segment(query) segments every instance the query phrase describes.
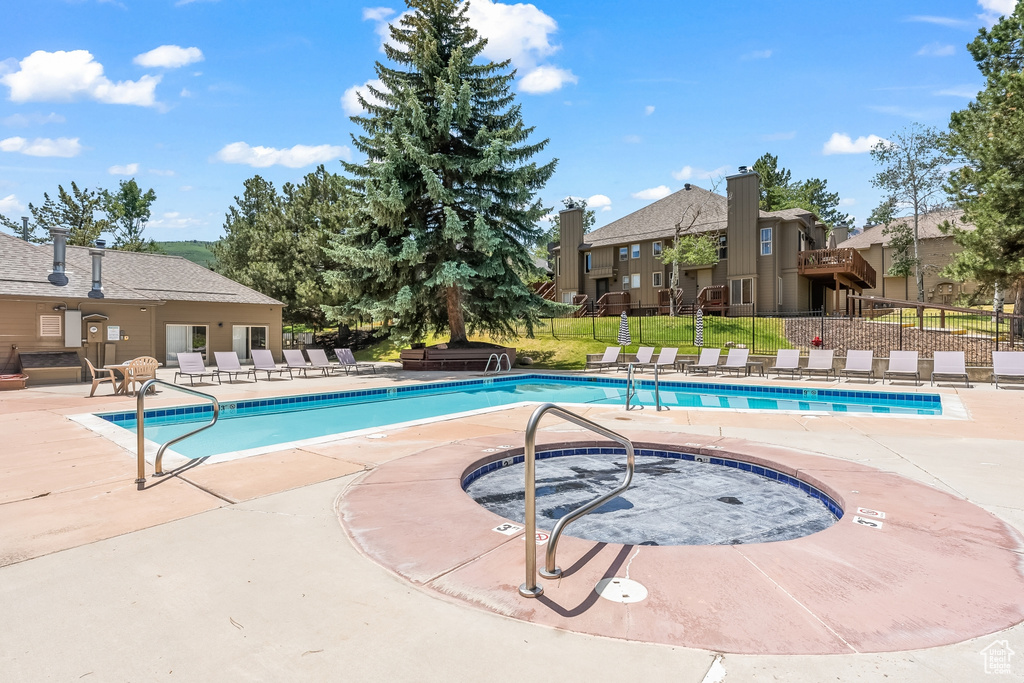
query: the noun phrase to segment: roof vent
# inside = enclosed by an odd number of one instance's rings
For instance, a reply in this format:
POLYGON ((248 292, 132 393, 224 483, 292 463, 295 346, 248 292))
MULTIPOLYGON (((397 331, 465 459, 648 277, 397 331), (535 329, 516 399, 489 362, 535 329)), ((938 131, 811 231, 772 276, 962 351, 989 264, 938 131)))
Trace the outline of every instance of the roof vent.
POLYGON ((745 166, 739 166, 739 173, 744 174, 748 172, 748 167, 744 165, 745 166))
POLYGON ((684 189, 688 191, 689 190, 691 190, 691 186, 692 187, 690 183, 685 183, 684 185, 684 189))
POLYGON ((53 242, 53 270, 48 277, 48 281, 58 286, 64 286, 68 284, 68 279, 65 273, 66 257, 66 242, 69 231, 68 229, 59 227, 51 227, 50 231, 53 242))
POLYGON ((105 241, 97 239, 95 248, 91 248, 89 252, 92 258, 92 288, 88 295, 89 298, 104 298, 102 287, 102 258, 105 252, 105 241))

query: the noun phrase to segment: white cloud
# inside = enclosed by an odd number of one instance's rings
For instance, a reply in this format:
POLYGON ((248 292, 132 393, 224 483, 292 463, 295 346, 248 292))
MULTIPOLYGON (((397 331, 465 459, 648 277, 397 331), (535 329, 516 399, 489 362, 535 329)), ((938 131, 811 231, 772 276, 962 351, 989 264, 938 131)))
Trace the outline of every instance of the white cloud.
POLYGON ((670 187, 663 185, 642 190, 631 195, 634 199, 649 200, 656 200, 668 196, 671 192, 670 187))
POLYGON ((966 20, 940 16, 928 15, 918 15, 908 17, 906 21, 922 23, 929 23, 954 28, 973 28, 972 22, 966 20))
POLYGON ((995 24, 1003 16, 1008 16, 1012 14, 1017 4, 1017 0, 978 0, 978 4, 985 11, 977 16, 990 26, 995 24))
POLYGON ((979 91, 978 86, 965 85, 961 86, 956 86, 940 90, 933 93, 936 96, 948 96, 972 99, 976 97, 979 91))
POLYGON ((26 127, 32 125, 42 125, 52 123, 63 123, 67 120, 62 116, 55 113, 44 115, 36 113, 30 114, 14 114, 5 118, 0 122, 7 126, 16 127, 26 127))
POLYGON ((586 199, 589 208, 595 209, 599 209, 602 211, 610 211, 612 202, 610 198, 605 195, 600 194, 596 194, 586 199))
POLYGON ((347 115, 352 116, 360 114, 365 111, 358 99, 358 95, 362 95, 363 99, 372 104, 383 104, 380 100, 371 93, 368 86, 371 86, 377 90, 387 92, 383 82, 378 79, 372 79, 367 81, 362 85, 353 86, 345 90, 341 98, 341 102, 343 109, 347 115))
POLYGON ((708 179, 723 175, 728 172, 729 166, 723 166, 710 170, 705 170, 687 165, 678 171, 674 171, 671 175, 677 180, 708 179))
POLYGON ((160 76, 144 75, 136 81, 122 81, 114 83, 105 76, 103 66, 94 60, 93 54, 85 50, 47 52, 38 50, 19 62, 19 70, 0 77, 0 82, 10 88, 10 100, 15 102, 42 101, 70 101, 81 98, 89 98, 103 103, 148 106, 155 106, 155 88, 161 80, 160 76))
POLYGON ((848 135, 839 133, 833 133, 829 140, 825 143, 822 152, 825 155, 842 154, 858 154, 870 152, 872 148, 881 143, 888 143, 889 141, 874 134, 859 137, 854 140, 848 135))
POLYGON ((0 199, 0 214, 15 213, 23 212, 25 208, 18 200, 14 194, 11 194, 0 199))
POLYGON ((68 158, 77 156, 82 149, 78 138, 59 138, 55 139, 45 138, 37 138, 30 140, 20 137, 12 137, 0 140, 0 151, 7 152, 16 152, 30 156, 43 157, 57 157, 68 158))
POLYGON ((126 165, 114 165, 108 168, 108 173, 112 175, 117 175, 128 176, 136 174, 139 168, 139 163, 131 163, 126 165))
POLYGON ((178 211, 164 212, 160 217, 148 222, 149 227, 161 228, 178 229, 196 226, 206 224, 202 220, 192 217, 183 217, 178 211))
POLYGON ((188 90, 187 88, 183 88, 179 93, 180 97, 184 98, 188 98, 193 96, 193 95, 192 91, 188 90))
POLYGON ((163 45, 138 55, 133 60, 135 64, 149 68, 160 68, 173 69, 205 60, 201 50, 196 47, 183 48, 176 45, 163 45))
POLYGON ((280 149, 258 146, 253 147, 244 142, 237 142, 226 145, 214 157, 223 163, 243 164, 258 168, 280 165, 290 168, 297 168, 336 160, 340 158, 349 159, 351 155, 350 149, 344 146, 324 145, 311 146, 305 145, 296 145, 291 148, 280 149))
POLYGON ((151 169, 148 172, 151 174, 164 177, 171 177, 176 175, 176 172, 173 170, 151 169))
POLYGON ((774 52, 770 49, 766 49, 764 50, 759 50, 750 52, 742 55, 740 59, 746 61, 752 60, 767 59, 771 57, 774 52))
POLYGON ((552 66, 539 66, 528 73, 519 80, 519 91, 531 94, 541 94, 550 92, 560 89, 567 83, 577 84, 578 78, 571 71, 552 66))
POLYGON ((951 44, 945 44, 937 42, 932 42, 921 47, 917 52, 917 56, 938 57, 953 56, 956 52, 955 46, 951 44))
POLYGON ((838 205, 842 207, 856 205, 856 200, 852 198, 841 198, 838 205))
POLYGON ((655 109, 655 106, 651 105, 647 105, 644 110, 644 112, 645 116, 649 116, 654 113, 655 109))
POLYGON ((385 7, 379 7, 375 8, 363 8, 362 15, 362 20, 369 20, 377 22, 383 21, 395 13, 395 10, 385 7))

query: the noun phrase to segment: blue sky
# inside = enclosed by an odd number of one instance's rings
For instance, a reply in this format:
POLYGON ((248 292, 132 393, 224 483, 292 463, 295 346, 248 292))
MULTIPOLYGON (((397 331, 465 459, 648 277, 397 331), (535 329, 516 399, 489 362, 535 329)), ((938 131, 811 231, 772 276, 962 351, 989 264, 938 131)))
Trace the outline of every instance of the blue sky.
MULTIPOLYGON (((983 83, 964 45, 1001 13, 1011 12, 1016 0, 964 0, 748 3, 633 2, 565 0, 517 4, 478 0, 471 4, 471 21, 490 41, 488 57, 513 59, 525 122, 551 143, 541 158, 558 157, 558 169, 541 196, 552 207, 567 195, 590 198, 601 226, 691 182, 703 186, 770 151, 798 178, 824 177, 861 224, 881 197, 869 184, 874 168, 866 148, 911 122, 946 127, 950 112, 965 107, 983 83)), ((0 213, 14 219, 60 184, 112 188, 130 176, 159 195, 147 235, 156 239, 215 239, 221 235, 224 214, 246 178, 258 173, 276 184, 295 182, 322 162, 340 172, 339 157, 358 161, 351 148, 354 90, 373 78, 385 25, 405 10, 404 5, 320 0, 296 3, 249 0, 3 0, 0 13, 0 213)))

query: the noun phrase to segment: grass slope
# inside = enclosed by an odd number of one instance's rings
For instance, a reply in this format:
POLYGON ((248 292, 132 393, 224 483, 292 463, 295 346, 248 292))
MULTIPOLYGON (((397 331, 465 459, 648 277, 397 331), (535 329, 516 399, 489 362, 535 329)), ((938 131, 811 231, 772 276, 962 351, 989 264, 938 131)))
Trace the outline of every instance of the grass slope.
POLYGON ((216 261, 213 251, 214 242, 196 241, 168 241, 166 242, 155 242, 159 249, 167 255, 178 256, 208 268, 212 268, 216 261))

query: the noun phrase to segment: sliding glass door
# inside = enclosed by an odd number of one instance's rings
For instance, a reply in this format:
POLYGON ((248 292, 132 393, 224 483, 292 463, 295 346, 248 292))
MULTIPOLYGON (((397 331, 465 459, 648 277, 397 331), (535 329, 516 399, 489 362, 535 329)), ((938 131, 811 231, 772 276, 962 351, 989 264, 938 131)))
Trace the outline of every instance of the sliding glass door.
POLYGON ((207 351, 208 327, 204 325, 172 324, 166 324, 166 339, 165 364, 169 366, 178 364, 177 354, 184 352, 200 352, 203 356, 204 360, 208 360, 207 351))
POLYGON ((267 349, 268 333, 268 327, 264 326, 251 326, 235 325, 232 329, 232 346, 239 359, 244 360, 251 358, 251 351, 254 349, 258 350, 267 349))

